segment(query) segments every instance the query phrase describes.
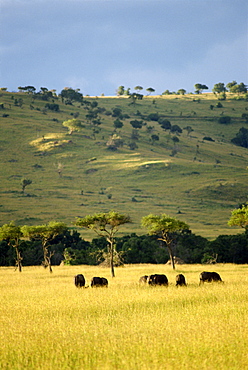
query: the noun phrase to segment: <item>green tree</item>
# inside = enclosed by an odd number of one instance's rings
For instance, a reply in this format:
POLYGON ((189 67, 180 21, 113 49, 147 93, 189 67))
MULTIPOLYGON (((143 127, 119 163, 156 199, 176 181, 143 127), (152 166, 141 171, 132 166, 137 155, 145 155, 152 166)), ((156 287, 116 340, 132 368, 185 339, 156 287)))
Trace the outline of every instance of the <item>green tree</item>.
POLYGON ((43 265, 45 268, 49 268, 50 273, 52 273, 51 259, 55 252, 51 250, 51 242, 54 238, 60 234, 64 233, 68 228, 65 223, 61 222, 52 221, 47 224, 35 226, 30 226, 24 225, 26 226, 21 227, 21 231, 23 234, 23 236, 32 239, 40 240, 42 245, 43 253, 43 265))
POLYGON ((106 144, 106 146, 107 146, 109 150, 115 151, 120 147, 122 147, 124 143, 121 137, 122 136, 116 135, 118 134, 114 134, 110 136, 106 144))
POLYGON ((216 93, 217 94, 225 93, 227 89, 226 88, 224 83, 219 83, 215 84, 212 90, 212 92, 216 93))
POLYGON ((141 129, 143 125, 143 121, 141 120, 134 120, 130 121, 131 126, 135 129, 141 129))
POLYGON ((185 89, 179 89, 177 92, 177 94, 181 95, 185 95, 186 91, 185 89))
POLYGON ((80 89, 73 90, 75 89, 69 88, 65 88, 61 91, 60 95, 63 101, 65 98, 67 101, 71 103, 71 102, 76 101, 82 103, 83 101, 83 96, 78 90, 80 89))
POLYGON ((23 177, 21 181, 22 191, 23 195, 25 191, 25 189, 28 185, 32 184, 32 180, 24 178, 23 177))
POLYGON ((159 119, 158 122, 162 128, 162 129, 166 130, 170 130, 171 128, 171 124, 169 120, 165 119, 161 118, 163 119, 159 119))
POLYGON ((203 93, 202 92, 203 90, 207 90, 208 88, 209 87, 203 84, 198 83, 194 85, 195 91, 197 94, 203 93))
POLYGON ((117 95, 120 96, 124 95, 124 86, 119 86, 117 91, 117 95))
POLYGON ((139 85, 138 85, 134 87, 134 90, 138 91, 138 94, 142 89, 143 91, 143 87, 139 85))
POLYGON ((233 91, 231 91, 238 94, 238 95, 242 94, 246 94, 247 92, 247 87, 242 81, 241 83, 233 87, 233 91))
POLYGON ((167 247, 170 257, 171 262, 173 269, 175 269, 174 258, 172 246, 173 238, 173 234, 189 229, 189 226, 185 223, 175 218, 173 218, 165 214, 159 215, 150 214, 143 217, 140 224, 148 230, 149 235, 156 235, 158 240, 163 241, 167 247))
POLYGON ((227 83, 227 85, 226 86, 230 92, 233 92, 233 89, 236 85, 237 87, 237 82, 235 81, 234 81, 227 83))
POLYGON ((136 104, 136 100, 141 100, 143 99, 143 95, 138 93, 133 93, 129 95, 130 100, 131 98, 131 103, 129 103, 134 105, 136 104))
POLYGON ((243 127, 241 128, 240 129, 238 133, 237 133, 235 138, 231 139, 231 142, 236 145, 244 147, 244 148, 248 148, 248 129, 247 129, 243 127))
POLYGON ((21 253, 19 248, 20 246, 20 240, 22 236, 23 238, 23 234, 20 227, 16 225, 12 222, 8 224, 4 224, 1 228, 0 226, 0 240, 6 240, 8 244, 15 248, 16 256, 16 269, 17 267, 20 273, 22 270, 22 258, 21 253))
POLYGON ((118 231, 120 226, 132 222, 129 216, 113 211, 111 211, 107 213, 99 213, 92 215, 85 216, 84 218, 77 218, 76 223, 77 226, 87 228, 93 230, 98 236, 103 237, 107 240, 108 244, 108 253, 110 261, 111 274, 113 278, 115 276, 114 267, 114 254, 116 253, 115 242, 115 236, 118 231))
POLYGON ((123 126, 123 122, 118 118, 114 121, 114 125, 115 129, 121 129, 123 126))
POLYGON ((72 135, 72 133, 76 131, 80 131, 83 127, 83 126, 80 120, 75 118, 73 119, 72 119, 65 121, 62 123, 64 127, 67 127, 69 131, 69 134, 72 135))
POLYGON ((238 226, 242 228, 248 229, 248 204, 243 204, 241 207, 232 211, 230 219, 228 222, 228 225, 231 226, 238 226))
POLYGON ((149 94, 149 95, 154 92, 155 92, 155 89, 154 89, 150 87, 151 88, 147 88, 146 90, 149 94))
POLYGON ((238 85, 236 81, 231 81, 233 82, 229 82, 226 86, 229 90, 232 93, 239 94, 237 95, 244 93, 244 94, 247 93, 247 86, 242 82, 239 84, 238 85))

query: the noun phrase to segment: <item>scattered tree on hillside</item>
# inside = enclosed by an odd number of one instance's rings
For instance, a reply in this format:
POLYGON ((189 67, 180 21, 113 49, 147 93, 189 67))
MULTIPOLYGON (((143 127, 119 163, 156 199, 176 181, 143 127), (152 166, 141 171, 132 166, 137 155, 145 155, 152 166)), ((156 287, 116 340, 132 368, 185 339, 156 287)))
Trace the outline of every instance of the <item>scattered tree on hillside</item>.
POLYGON ((62 99, 63 102, 64 100, 68 103, 73 103, 71 102, 76 101, 82 103, 83 101, 83 96, 79 91, 79 89, 74 90, 74 89, 66 87, 66 88, 63 89, 59 95, 62 99))
POLYGON ((20 240, 23 235, 20 227, 16 225, 12 222, 8 224, 4 224, 1 228, 0 226, 0 240, 6 240, 8 244, 15 248, 16 256, 16 269, 17 267, 20 273, 22 270, 22 259, 20 249, 20 240))
POLYGON ((23 86, 25 87, 19 86, 18 89, 20 92, 27 92, 33 94, 34 94, 36 90, 37 89, 33 86, 27 85, 29 86, 23 86))
POLYGON ((151 88, 147 88, 146 90, 149 94, 149 95, 154 92, 155 92, 155 89, 154 89, 150 87, 151 88))
POLYGON ((228 225, 231 226, 238 226, 242 228, 248 229, 248 203, 241 205, 241 207, 232 211, 230 219, 228 222, 228 225))
POLYGON ((68 128, 69 132, 69 135, 72 135, 73 132, 78 131, 79 131, 84 127, 79 119, 74 119, 76 118, 72 119, 71 119, 63 122, 62 124, 63 126, 68 128))
POLYGON ((143 125, 143 121, 141 120, 134 120, 130 121, 131 126, 135 129, 141 129, 143 125))
POLYGON ((235 81, 234 81, 227 83, 226 86, 230 92, 233 92, 233 89, 236 85, 237 87, 237 82, 235 81))
POLYGON ((119 86, 117 91, 117 95, 120 96, 124 95, 124 86, 119 86))
POLYGON ((107 240, 108 244, 108 255, 109 255, 111 274, 113 278, 115 276, 114 267, 114 254, 116 253, 115 240, 115 236, 118 231, 120 226, 131 222, 131 218, 129 216, 113 211, 106 213, 100 213, 92 215, 85 216, 84 218, 77 218, 76 225, 80 227, 84 227, 93 230, 98 236, 103 237, 107 240))
POLYGON ((143 217, 141 221, 141 225, 147 229, 149 235, 156 235, 158 240, 163 241, 167 247, 170 257, 172 268, 175 269, 174 259, 174 255, 172 247, 172 243, 174 238, 174 234, 189 229, 189 226, 184 222, 171 217, 163 213, 161 216, 150 214, 144 217, 143 217))
POLYGON ((159 141, 159 135, 155 134, 152 134, 151 136, 152 144, 153 146, 155 142, 158 141, 159 141))
POLYGON ((237 133, 235 138, 231 139, 231 142, 236 145, 246 148, 248 148, 248 129, 247 129, 243 127, 241 128, 240 129, 238 133, 237 133))
POLYGON ((191 132, 193 132, 194 131, 192 127, 191 126, 187 126, 184 128, 187 132, 187 136, 189 136, 191 132))
POLYGON ((23 195, 25 191, 25 190, 28 185, 32 184, 32 180, 24 178, 22 178, 21 182, 22 190, 23 195))
POLYGON ((176 134, 182 133, 182 128, 181 130, 180 126, 176 125, 172 125, 170 129, 171 132, 174 133, 178 133, 176 134))
POLYGON ((121 137, 122 136, 116 135, 118 134, 114 134, 110 136, 106 144, 107 148, 110 150, 115 151, 120 147, 122 147, 124 143, 121 137))
POLYGON ((134 90, 138 91, 139 94, 142 89, 143 91, 143 87, 138 85, 134 87, 134 90))
POLYGON ((226 92, 226 88, 224 83, 218 83, 216 84, 215 84, 212 90, 213 93, 218 94, 224 93, 226 92))
POLYGON ((179 89, 177 92, 177 94, 181 95, 185 95, 186 91, 185 89, 179 89))
POLYGON ((202 92, 203 90, 207 90, 208 88, 209 87, 203 84, 198 83, 194 85, 195 91, 197 94, 203 93, 202 92))
POLYGON ((219 123, 222 124, 230 124, 231 122, 231 117, 229 116, 221 116, 218 120, 219 123))
POLYGON ((117 117, 121 119, 122 117, 122 109, 117 107, 113 108, 112 110, 113 114, 112 112, 112 117, 117 117))
POLYGON ((171 128, 171 124, 169 120, 165 119, 159 119, 158 122, 164 131, 165 130, 170 130, 171 128))
POLYGON ((40 240, 42 245, 43 253, 43 257, 44 259, 42 263, 45 268, 49 268, 50 273, 52 273, 51 259, 55 252, 51 250, 51 245, 49 244, 54 238, 60 234, 64 233, 68 228, 65 223, 52 221, 47 224, 35 226, 29 226, 25 225, 21 227, 21 231, 24 237, 27 237, 31 239, 40 240))
POLYGON ((168 89, 166 90, 161 94, 164 95, 170 95, 171 93, 168 89))
POLYGON ((124 91, 124 95, 129 96, 130 94, 130 90, 132 89, 128 88, 124 91))
POLYGON ((123 122, 118 118, 114 121, 114 125, 115 131, 117 129, 121 129, 123 126, 123 122))
POLYGON ((129 95, 129 97, 131 100, 131 101, 130 105, 134 105, 136 104, 136 100, 141 100, 143 99, 143 95, 141 94, 135 93, 133 93, 129 95))
POLYGON ((238 85, 236 81, 231 81, 233 82, 229 82, 226 86, 232 94, 233 93, 238 94, 238 95, 247 93, 247 86, 242 82, 239 84, 238 85))

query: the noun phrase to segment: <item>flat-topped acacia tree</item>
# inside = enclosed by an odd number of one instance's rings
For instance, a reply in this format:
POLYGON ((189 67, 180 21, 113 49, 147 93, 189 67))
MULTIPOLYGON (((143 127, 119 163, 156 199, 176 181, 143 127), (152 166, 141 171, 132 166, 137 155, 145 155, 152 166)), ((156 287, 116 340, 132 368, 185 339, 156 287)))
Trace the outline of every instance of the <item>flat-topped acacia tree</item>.
POLYGON ((22 258, 20 248, 20 241, 23 236, 20 226, 16 226, 13 222, 8 223, 10 224, 5 224, 1 227, 0 228, 0 240, 6 240, 8 244, 15 248, 16 256, 16 266, 21 273, 22 269, 22 258))
POLYGON ((141 225, 147 229, 150 235, 156 235, 158 240, 163 241, 167 246, 170 257, 172 267, 175 269, 174 257, 172 247, 173 235, 174 233, 189 229, 189 226, 185 223, 175 218, 173 218, 165 214, 157 215, 150 214, 143 217, 141 221, 141 225))
POLYGON ((68 228, 65 223, 61 222, 52 221, 47 224, 35 226, 32 226, 24 225, 21 229, 22 232, 24 237, 27 237, 31 239, 41 240, 43 252, 44 262, 43 260, 43 265, 45 268, 49 267, 49 270, 52 274, 51 258, 55 252, 50 249, 51 245, 48 243, 50 242, 58 235, 66 231, 68 228))
POLYGON ((111 276, 115 277, 114 267, 115 239, 115 235, 118 231, 120 226, 127 223, 131 223, 131 218, 127 215, 121 214, 115 211, 111 211, 107 213, 99 213, 91 215, 86 216, 82 218, 77 218, 76 223, 75 221, 76 226, 87 228, 93 230, 97 235, 105 238, 109 244, 108 252, 110 259, 111 276))

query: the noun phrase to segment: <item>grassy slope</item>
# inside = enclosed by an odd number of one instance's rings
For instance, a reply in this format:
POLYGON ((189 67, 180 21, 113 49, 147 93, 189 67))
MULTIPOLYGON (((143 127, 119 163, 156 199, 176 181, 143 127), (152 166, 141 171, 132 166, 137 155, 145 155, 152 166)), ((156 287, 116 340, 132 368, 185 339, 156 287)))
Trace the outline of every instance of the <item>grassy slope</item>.
MULTIPOLYGON (((84 130, 70 136, 62 125, 62 121, 73 118, 72 113, 79 112, 79 119, 85 121, 86 110, 77 103, 72 106, 66 106, 60 101, 54 101, 60 105, 60 112, 42 111, 47 102, 39 100, 32 101, 32 97, 26 94, 2 92, 0 100, 6 108, 0 112, 10 117, 0 117, 1 134, 0 139, 1 186, 0 195, 1 224, 14 220, 17 224, 38 224, 52 220, 59 220, 71 225, 75 217, 114 209, 122 213, 128 213, 133 218, 133 223, 121 229, 121 233, 137 232, 142 235, 145 231, 140 228, 140 218, 152 212, 156 214, 165 213, 179 218, 189 224, 193 232, 211 238, 221 234, 231 234, 241 230, 230 229, 227 225, 231 210, 241 202, 247 201, 247 149, 232 145, 229 140, 234 137, 241 127, 248 127, 240 115, 246 112, 247 102, 234 100, 230 97, 222 103, 224 108, 209 109, 210 104, 216 106, 217 100, 212 94, 202 94, 200 103, 194 102, 195 95, 158 97, 146 98, 134 106, 129 106, 130 100, 123 98, 85 98, 91 101, 97 99, 98 105, 110 111, 115 107, 119 107, 134 120, 137 110, 144 115, 156 112, 183 128, 190 125, 194 130, 189 136, 184 129, 176 146, 178 151, 175 156, 171 156, 174 144, 168 132, 163 131, 157 122, 147 122, 147 126, 154 126, 153 134, 159 134, 160 140, 152 145, 145 126, 139 131, 140 136, 137 149, 133 151, 126 145, 130 142, 131 126, 128 119, 124 120, 124 127, 118 131, 126 144, 116 152, 106 150, 106 142, 113 131, 113 117, 101 114, 102 121, 101 130, 94 140, 91 125, 85 124, 84 130), (21 177, 30 178, 33 182, 27 189, 28 196, 21 195, 21 177), (220 125, 217 120, 222 114, 232 116, 231 125, 220 125), (15 107, 13 98, 23 98, 23 107, 15 107), (63 169, 61 178, 57 171, 58 165, 62 165, 63 169), (210 136, 215 142, 204 141, 203 136, 210 136)), ((94 235, 84 230, 83 237, 90 238, 94 235)))

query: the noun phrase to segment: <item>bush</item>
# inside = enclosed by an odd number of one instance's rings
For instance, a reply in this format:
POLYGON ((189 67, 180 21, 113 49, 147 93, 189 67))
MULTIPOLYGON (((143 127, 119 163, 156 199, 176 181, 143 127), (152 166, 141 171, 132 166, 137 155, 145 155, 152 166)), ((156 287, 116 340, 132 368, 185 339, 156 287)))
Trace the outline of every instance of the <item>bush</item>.
POLYGON ((218 123, 223 124, 230 124, 231 122, 231 117, 229 116, 223 116, 218 119, 218 123))
POLYGON ((236 137, 232 139, 231 140, 232 143, 239 146, 243 147, 248 148, 248 129, 242 127, 236 135, 236 137))
POLYGON ((214 142, 216 140, 214 140, 210 137, 205 136, 204 138, 203 136, 203 140, 210 141, 214 142))
POLYGON ((158 121, 159 119, 159 114, 157 113, 150 113, 147 117, 148 120, 154 121, 158 121))
POLYGON ((54 103, 48 103, 45 105, 45 109, 46 108, 50 110, 58 112, 59 110, 59 105, 54 103))

